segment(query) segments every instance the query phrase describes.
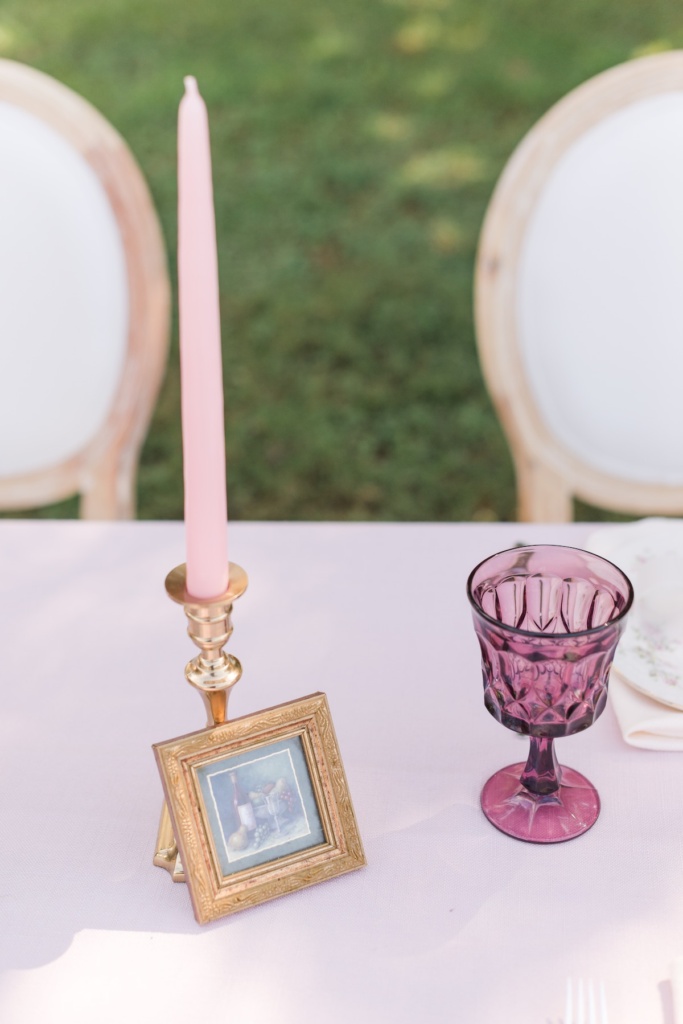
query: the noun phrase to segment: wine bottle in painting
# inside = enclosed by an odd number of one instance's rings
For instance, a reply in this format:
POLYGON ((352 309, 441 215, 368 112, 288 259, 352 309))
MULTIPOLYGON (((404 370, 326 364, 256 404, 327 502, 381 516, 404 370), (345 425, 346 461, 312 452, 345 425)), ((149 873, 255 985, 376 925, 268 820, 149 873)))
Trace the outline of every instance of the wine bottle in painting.
POLYGON ((252 803, 239 780, 237 772, 231 772, 230 776, 233 787, 233 806, 238 823, 245 826, 250 833, 255 829, 257 824, 252 803))

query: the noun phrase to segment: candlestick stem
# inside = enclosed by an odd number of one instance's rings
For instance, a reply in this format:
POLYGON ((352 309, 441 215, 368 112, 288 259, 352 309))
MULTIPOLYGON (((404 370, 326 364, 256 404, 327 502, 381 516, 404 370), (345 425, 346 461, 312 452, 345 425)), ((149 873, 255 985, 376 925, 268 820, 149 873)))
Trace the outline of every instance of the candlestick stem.
MULTIPOLYGON (((241 679, 242 669, 239 659, 223 650, 233 631, 231 616, 233 602, 244 593, 248 584, 247 574, 240 566, 230 563, 228 588, 225 592, 212 598, 200 599, 188 594, 186 586, 186 568, 184 564, 173 569, 166 578, 166 591, 173 601, 183 605, 188 622, 187 633, 201 652, 186 664, 185 678, 201 695, 206 709, 208 726, 223 724, 227 719, 227 704, 232 687, 241 679)), ((171 873, 174 881, 184 881, 184 876, 166 803, 164 802, 157 838, 156 851, 153 862, 171 873)))

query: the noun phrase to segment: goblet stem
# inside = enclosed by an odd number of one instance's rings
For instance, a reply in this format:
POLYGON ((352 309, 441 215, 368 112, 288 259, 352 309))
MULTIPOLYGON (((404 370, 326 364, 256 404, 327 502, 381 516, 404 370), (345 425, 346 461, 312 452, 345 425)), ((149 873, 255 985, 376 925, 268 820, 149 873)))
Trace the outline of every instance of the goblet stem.
POLYGON ((543 796, 556 792, 560 787, 561 769, 557 761, 552 738, 539 737, 532 735, 530 739, 530 748, 527 762, 520 781, 528 791, 536 795, 543 796))

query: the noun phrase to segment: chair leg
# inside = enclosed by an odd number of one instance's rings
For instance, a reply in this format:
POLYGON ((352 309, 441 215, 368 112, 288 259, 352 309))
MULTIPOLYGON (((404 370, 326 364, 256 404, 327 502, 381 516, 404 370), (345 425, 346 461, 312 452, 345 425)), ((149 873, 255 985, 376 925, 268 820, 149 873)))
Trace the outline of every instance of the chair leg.
POLYGON ((571 522, 573 518, 573 504, 571 490, 562 476, 542 464, 525 462, 516 466, 518 497, 518 521, 523 522, 571 522))
POLYGON ((137 464, 123 465, 119 452, 115 452, 98 465, 97 469, 83 489, 80 501, 80 515, 82 519, 99 520, 125 520, 135 518, 136 508, 136 474, 137 464))

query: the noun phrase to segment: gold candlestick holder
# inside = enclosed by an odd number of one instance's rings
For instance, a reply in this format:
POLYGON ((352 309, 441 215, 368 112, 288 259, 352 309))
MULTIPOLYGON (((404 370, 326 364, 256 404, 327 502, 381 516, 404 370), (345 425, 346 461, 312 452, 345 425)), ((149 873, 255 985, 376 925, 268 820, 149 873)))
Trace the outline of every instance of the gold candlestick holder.
MULTIPOLYGON (((229 586, 223 594, 207 599, 199 599, 188 593, 186 585, 186 565, 181 563, 166 576, 165 586, 170 599, 183 606, 188 620, 188 635, 201 652, 185 666, 185 678, 201 694, 207 713, 207 726, 219 725, 227 721, 227 705, 231 689, 241 678, 242 668, 239 659, 223 650, 233 631, 231 616, 233 602, 243 594, 248 584, 247 574, 239 565, 229 563, 229 586)), ((176 842, 167 805, 164 800, 153 863, 169 872, 174 881, 184 881, 185 877, 176 842)))

